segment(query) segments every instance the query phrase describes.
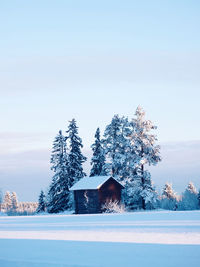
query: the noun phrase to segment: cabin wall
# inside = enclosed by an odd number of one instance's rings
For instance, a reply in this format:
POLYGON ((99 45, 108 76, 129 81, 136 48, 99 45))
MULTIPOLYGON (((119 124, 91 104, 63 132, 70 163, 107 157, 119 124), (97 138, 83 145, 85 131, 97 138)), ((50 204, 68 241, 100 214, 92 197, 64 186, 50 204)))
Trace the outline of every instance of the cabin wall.
POLYGON ((80 214, 95 213, 99 213, 100 211, 99 199, 98 190, 76 190, 78 191, 74 191, 75 206, 75 210, 76 214, 80 214))
POLYGON ((121 191, 122 187, 113 179, 111 178, 99 189, 99 193, 100 205, 104 205, 107 201, 121 201, 121 191))

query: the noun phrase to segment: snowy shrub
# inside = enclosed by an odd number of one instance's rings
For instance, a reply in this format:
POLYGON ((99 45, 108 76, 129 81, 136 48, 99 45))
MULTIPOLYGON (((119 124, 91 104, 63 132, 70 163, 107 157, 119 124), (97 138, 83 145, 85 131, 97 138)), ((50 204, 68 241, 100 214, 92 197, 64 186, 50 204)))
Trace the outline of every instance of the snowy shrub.
POLYGON ((31 215, 35 214, 38 207, 38 203, 36 202, 19 202, 17 212, 16 210, 16 215, 31 215))
POLYGON ((29 215, 34 215, 36 212, 38 205, 38 203, 34 202, 19 202, 18 205, 17 209, 7 209, 7 207, 4 202, 1 206, 1 212, 10 216, 14 216, 29 215))
POLYGON ((115 201, 109 200, 111 201, 107 201, 102 207, 102 211, 106 213, 121 213, 125 212, 125 206, 118 201, 116 199, 115 201))

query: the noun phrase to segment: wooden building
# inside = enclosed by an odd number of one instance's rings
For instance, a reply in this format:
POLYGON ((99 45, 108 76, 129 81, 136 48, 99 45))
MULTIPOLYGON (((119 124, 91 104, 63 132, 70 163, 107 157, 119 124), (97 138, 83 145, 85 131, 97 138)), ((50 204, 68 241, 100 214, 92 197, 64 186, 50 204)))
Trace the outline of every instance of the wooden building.
POLYGON ((102 207, 106 202, 111 201, 121 201, 121 191, 123 187, 119 182, 112 177, 106 176, 96 176, 92 177, 84 177, 73 186, 69 190, 74 192, 75 209, 75 213, 78 214, 94 213, 98 213, 102 212, 102 207))

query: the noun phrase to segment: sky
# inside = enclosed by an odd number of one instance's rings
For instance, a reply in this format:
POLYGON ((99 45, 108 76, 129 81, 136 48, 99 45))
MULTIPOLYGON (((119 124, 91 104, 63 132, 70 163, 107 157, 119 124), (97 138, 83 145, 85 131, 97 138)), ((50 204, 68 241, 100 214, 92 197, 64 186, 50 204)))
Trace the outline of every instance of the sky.
MULTIPOLYGON (((53 139, 60 129, 66 132, 69 120, 75 118, 79 127, 79 134, 83 140, 85 156, 91 157, 91 146, 96 128, 100 127, 102 135, 106 125, 110 122, 115 113, 133 118, 137 106, 141 105, 146 112, 146 118, 152 120, 158 127, 156 132, 161 149, 162 161, 158 166, 151 168, 153 180, 158 188, 162 187, 166 180, 173 182, 175 189, 180 192, 186 187, 188 181, 192 180, 200 188, 200 118, 200 36, 199 32, 200 24, 200 1, 171 1, 72 1, 16 1, 1 1, 0 16, 0 103, 1 117, 0 140, 0 187, 4 191, 16 191, 21 201, 36 201, 41 189, 47 188, 53 175, 50 169, 49 161, 53 139)), ((89 160, 85 165, 86 173, 89 173, 89 160)))

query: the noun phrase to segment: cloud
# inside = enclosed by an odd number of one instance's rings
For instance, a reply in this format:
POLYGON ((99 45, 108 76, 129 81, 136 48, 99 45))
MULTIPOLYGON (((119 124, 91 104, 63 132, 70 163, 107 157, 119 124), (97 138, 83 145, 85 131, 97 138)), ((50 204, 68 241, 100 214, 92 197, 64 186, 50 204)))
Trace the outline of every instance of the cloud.
POLYGON ((1 132, 0 135, 0 145, 1 149, 0 151, 0 155, 6 155, 6 154, 10 155, 11 153, 15 153, 36 149, 36 150, 42 147, 48 147, 51 134, 52 133, 31 133, 11 132, 1 132))
POLYGON ((157 84, 161 85, 166 84, 177 85, 189 85, 194 87, 200 83, 199 74, 198 76, 200 53, 162 52, 144 52, 136 53, 121 51, 123 52, 103 53, 96 54, 88 51, 88 54, 75 54, 64 56, 50 56, 22 58, 17 58, 0 63, 0 69, 4 70, 2 77, 0 76, 2 92, 3 95, 22 94, 30 95, 36 91, 49 93, 50 92, 61 91, 79 90, 84 90, 89 87, 95 88, 102 87, 110 87, 111 84, 116 86, 120 83, 128 83, 153 87, 157 84))
POLYGON ((200 142, 198 139, 197 141, 179 142, 173 142, 161 144, 161 148, 162 162, 155 167, 150 168, 152 175, 153 180, 160 190, 166 181, 173 183, 175 190, 180 193, 184 190, 187 185, 189 181, 193 181, 197 188, 200 189, 200 161, 199 163, 200 155, 200 142))

